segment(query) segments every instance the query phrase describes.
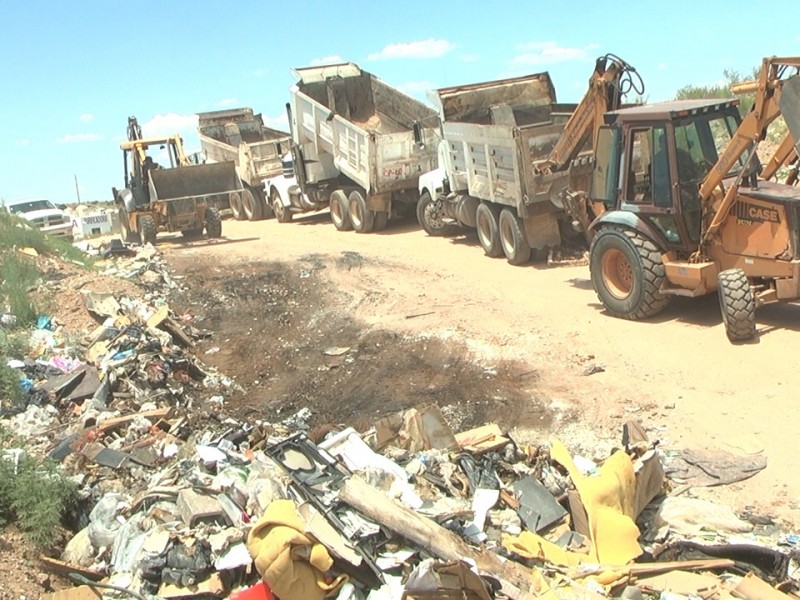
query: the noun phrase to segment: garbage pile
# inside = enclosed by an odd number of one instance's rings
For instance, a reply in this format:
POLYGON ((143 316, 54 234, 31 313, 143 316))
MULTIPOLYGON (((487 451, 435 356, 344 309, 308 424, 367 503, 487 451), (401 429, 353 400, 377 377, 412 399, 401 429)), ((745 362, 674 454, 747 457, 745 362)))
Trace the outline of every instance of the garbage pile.
POLYGON ((191 353, 195 340, 206 335, 169 309, 168 293, 177 286, 150 246, 131 256, 124 246, 107 270, 147 286, 141 299, 85 292, 85 307, 103 321, 76 349, 49 342, 50 328, 39 360, 14 361, 26 390, 27 408, 8 418, 6 424, 74 476, 88 507, 79 528, 59 557, 42 557, 43 568, 69 577, 79 586, 46 596, 64 600, 77 590, 123 598, 123 589, 140 598, 277 598, 284 600, 358 599, 362 600, 536 598, 780 598, 797 589, 792 548, 799 539, 743 519, 724 507, 689 496, 693 487, 730 483, 754 475, 766 465, 765 459, 707 451, 664 452, 637 421, 625 423, 618 449, 598 461, 572 454, 559 439, 539 446, 520 444, 494 424, 454 433, 436 406, 421 406, 381 419, 364 432, 342 425, 311 429, 308 407, 280 423, 228 419, 219 411, 235 382, 207 368, 191 353))

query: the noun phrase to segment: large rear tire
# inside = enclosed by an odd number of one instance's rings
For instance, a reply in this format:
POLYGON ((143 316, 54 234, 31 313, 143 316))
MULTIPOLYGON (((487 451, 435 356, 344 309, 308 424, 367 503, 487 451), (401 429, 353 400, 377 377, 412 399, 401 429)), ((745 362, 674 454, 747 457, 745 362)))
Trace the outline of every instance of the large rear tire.
POLYGON ((242 211, 246 219, 250 221, 255 221, 263 219, 263 212, 261 204, 258 199, 257 195, 248 186, 243 189, 241 193, 242 211))
POLYGON ((358 190, 353 190, 349 196, 349 209, 350 219, 354 230, 358 233, 368 233, 374 231, 374 212, 366 207, 366 200, 363 194, 358 190))
POLYGON ((329 208, 332 222, 338 231, 348 231, 352 229, 352 224, 350 219, 350 215, 348 207, 349 203, 348 198, 343 190, 336 190, 331 194, 329 202, 329 208))
POLYGON ((244 220, 245 218, 242 201, 241 195, 237 192, 231 192, 229 195, 229 205, 232 212, 233 217, 237 220, 244 220))
POLYGON ((222 235, 222 219, 219 210, 215 207, 208 207, 206 210, 206 231, 208 239, 220 238, 222 235))
POLYGON ((492 257, 499 257, 503 255, 503 250, 500 238, 499 229, 499 219, 500 209, 498 206, 484 202, 478 206, 476 213, 476 225, 478 237, 486 255, 492 257))
POLYGON ((148 214, 138 216, 137 224, 139 232, 139 240, 142 246, 149 243, 155 245, 157 232, 156 224, 154 218, 148 214))
POLYGON ((718 274, 718 291, 722 317, 728 338, 733 342, 749 340, 756 335, 755 311, 756 307, 755 298, 745 272, 741 269, 728 269, 718 274))
POLYGON ((590 268, 592 283, 599 298, 606 309, 614 316, 631 320, 637 320, 653 316, 665 308, 669 302, 670 296, 663 295, 660 290, 665 278, 665 270, 659 249, 652 241, 635 230, 607 227, 600 230, 594 238, 590 248, 590 268))
POLYGON ((445 213, 442 201, 438 199, 434 200, 426 190, 420 197, 416 207, 416 215, 419 223, 427 234, 433 236, 445 236, 454 235, 458 229, 455 225, 445 222, 445 213))
POLYGON ((281 223, 287 223, 292 221, 293 214, 289 209, 284 206, 278 190, 273 190, 270 197, 270 203, 274 214, 277 221, 281 223))
POLYGON ((525 235, 524 225, 516 214, 509 208, 503 208, 500 214, 499 221, 499 230, 502 248, 505 255, 509 263, 513 265, 521 265, 530 261, 531 255, 531 248, 525 235))
POLYGON ((137 242, 137 238, 134 232, 131 231, 129 225, 129 216, 127 210, 121 205, 118 213, 120 224, 121 237, 125 243, 133 243, 137 242))

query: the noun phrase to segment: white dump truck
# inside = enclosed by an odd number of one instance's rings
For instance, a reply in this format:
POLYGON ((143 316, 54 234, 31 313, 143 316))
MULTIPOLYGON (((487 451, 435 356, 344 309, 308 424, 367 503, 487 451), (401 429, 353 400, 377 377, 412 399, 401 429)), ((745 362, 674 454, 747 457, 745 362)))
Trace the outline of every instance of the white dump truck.
POLYGON ((438 168, 420 177, 417 218, 429 235, 449 235, 464 226, 477 229, 477 235, 486 255, 493 257, 505 256, 510 263, 518 265, 529 261, 534 250, 560 246, 563 236, 580 237, 581 227, 568 215, 567 204, 575 200, 571 190, 588 190, 592 178, 593 144, 605 112, 619 107, 621 95, 631 88, 632 67, 612 54, 598 59, 586 94, 580 104, 557 104, 555 91, 548 73, 433 90, 428 94, 440 115, 442 139, 438 149, 438 168))
POLYGON ((418 198, 418 177, 435 167, 439 123, 437 113, 426 105, 402 93, 352 63, 293 69, 299 81, 291 88, 288 109, 292 134, 291 158, 285 161, 287 174, 268 184, 270 203, 279 220, 288 221, 296 213, 318 210, 329 206, 332 220, 337 229, 367 232, 383 229, 392 213, 405 205, 413 210, 418 198))
POLYGON ((235 218, 253 220, 272 217, 272 210, 267 200, 265 181, 282 173, 282 158, 290 149, 290 137, 288 133, 266 127, 260 114, 255 114, 251 108, 232 109, 198 113, 198 134, 205 159, 209 162, 220 162, 233 161, 244 188, 240 198, 234 197, 230 207, 235 218))

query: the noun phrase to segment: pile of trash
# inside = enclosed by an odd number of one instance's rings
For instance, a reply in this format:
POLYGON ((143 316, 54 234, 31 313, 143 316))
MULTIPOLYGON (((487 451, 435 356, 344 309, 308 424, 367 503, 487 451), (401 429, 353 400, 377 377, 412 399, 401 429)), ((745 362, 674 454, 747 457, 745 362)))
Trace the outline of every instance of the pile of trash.
POLYGON ((54 600, 65 600, 78 590, 115 597, 175 598, 224 597, 243 599, 320 600, 325 597, 362 600, 536 598, 780 598, 798 589, 792 550, 800 538, 782 533, 765 518, 744 519, 728 508, 690 496, 692 488, 742 481, 766 467, 766 459, 705 450, 663 451, 638 422, 625 423, 618 449, 597 460, 572 454, 560 440, 536 446, 520 444, 494 423, 455 433, 436 406, 421 406, 381 419, 361 433, 343 424, 310 429, 311 410, 304 409, 279 423, 228 419, 220 409, 236 383, 204 366, 191 352, 195 341, 207 335, 170 310, 167 295, 178 286, 152 248, 118 248, 106 271, 141 283, 147 292, 139 300, 85 291, 85 307, 103 322, 76 347, 65 347, 45 322, 35 335, 45 338, 39 359, 13 361, 26 391, 27 407, 7 417, 5 425, 29 441, 29 448, 60 462, 79 484, 86 509, 76 533, 59 557, 42 557, 42 568, 70 578, 78 586, 45 596, 54 600))

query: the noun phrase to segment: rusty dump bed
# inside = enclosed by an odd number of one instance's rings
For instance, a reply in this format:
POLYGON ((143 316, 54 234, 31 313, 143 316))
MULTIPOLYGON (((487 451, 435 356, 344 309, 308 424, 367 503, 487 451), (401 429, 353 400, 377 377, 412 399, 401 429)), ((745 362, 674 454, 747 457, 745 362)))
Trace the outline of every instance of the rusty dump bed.
POLYGON ((241 189, 241 183, 236 173, 234 164, 230 162, 187 166, 168 169, 159 169, 151 171, 151 201, 166 201, 187 198, 194 198, 199 200, 212 195, 224 194, 241 189))
POLYGON ((277 140, 288 138, 288 133, 267 127, 263 123, 262 114, 255 114, 251 108, 232 109, 198 113, 198 131, 202 134, 221 142, 234 146, 238 146, 239 142, 254 143, 277 140))
POLYGON ((342 175, 361 187, 372 196, 416 189, 419 175, 435 168, 438 120, 436 113, 426 104, 408 96, 352 63, 298 68, 293 70, 299 81, 293 86, 290 97, 293 141, 299 146, 304 158, 306 182, 313 184, 336 180, 342 175), (418 144, 414 134, 415 124, 421 138, 418 144))
POLYGON ((429 99, 437 108, 443 122, 442 131, 450 153, 448 178, 452 190, 497 203, 516 207, 522 216, 531 205, 551 200, 552 191, 556 192, 566 185, 569 176, 563 175, 564 182, 551 181, 544 188, 534 181, 533 162, 547 158, 562 134, 565 125, 577 105, 556 103, 556 95, 548 72, 521 77, 439 89, 429 92, 429 99))

